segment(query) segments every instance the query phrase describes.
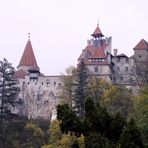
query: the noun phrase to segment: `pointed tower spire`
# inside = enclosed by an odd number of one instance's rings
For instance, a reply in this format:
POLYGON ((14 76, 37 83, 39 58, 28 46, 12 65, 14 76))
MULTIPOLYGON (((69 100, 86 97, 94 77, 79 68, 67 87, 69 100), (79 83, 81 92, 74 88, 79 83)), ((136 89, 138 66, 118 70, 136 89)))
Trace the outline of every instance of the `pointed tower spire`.
POLYGON ((99 22, 98 20, 97 26, 95 30, 92 35, 94 38, 97 38, 105 36, 103 35, 99 26, 99 22))
POLYGON ((33 50, 32 45, 30 39, 30 33, 28 33, 28 40, 26 45, 22 56, 19 64, 17 68, 19 69, 23 69, 28 70, 31 68, 36 69, 34 70, 39 70, 39 68, 37 64, 35 56, 33 50))

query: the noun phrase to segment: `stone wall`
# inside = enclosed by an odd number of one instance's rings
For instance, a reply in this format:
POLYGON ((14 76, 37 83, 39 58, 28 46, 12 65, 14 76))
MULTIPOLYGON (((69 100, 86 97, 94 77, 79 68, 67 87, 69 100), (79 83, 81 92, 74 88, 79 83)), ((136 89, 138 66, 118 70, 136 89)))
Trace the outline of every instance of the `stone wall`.
POLYGON ((20 99, 22 103, 21 104, 19 107, 19 114, 24 115, 25 115, 29 118, 41 118, 48 119, 53 117, 51 116, 55 110, 57 104, 59 99, 58 98, 60 91, 61 84, 60 80, 60 76, 39 76, 38 79, 31 79, 31 81, 29 76, 26 76, 25 79, 19 79, 19 85, 21 89, 19 96, 20 99))

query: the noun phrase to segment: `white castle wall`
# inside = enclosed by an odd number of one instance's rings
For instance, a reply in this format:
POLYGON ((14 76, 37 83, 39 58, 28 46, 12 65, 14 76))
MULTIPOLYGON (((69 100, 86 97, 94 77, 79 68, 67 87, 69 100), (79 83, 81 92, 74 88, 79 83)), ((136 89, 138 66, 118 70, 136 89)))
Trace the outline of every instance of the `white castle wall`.
POLYGON ((58 103, 58 98, 60 91, 61 84, 60 77, 61 76, 39 76, 38 79, 31 79, 31 81, 29 76, 26 76, 25 79, 19 79, 19 85, 21 89, 20 92, 19 97, 22 102, 21 106, 19 106, 19 113, 23 115, 25 115, 29 118, 41 118, 48 119, 52 118, 53 113, 55 113, 55 110, 58 103))

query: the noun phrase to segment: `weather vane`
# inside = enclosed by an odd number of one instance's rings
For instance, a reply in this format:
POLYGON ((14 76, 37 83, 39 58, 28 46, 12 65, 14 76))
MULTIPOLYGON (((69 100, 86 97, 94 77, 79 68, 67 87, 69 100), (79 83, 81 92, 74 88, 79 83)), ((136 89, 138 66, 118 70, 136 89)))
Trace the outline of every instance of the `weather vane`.
POLYGON ((28 38, 30 41, 30 33, 28 33, 28 38))
POLYGON ((97 24, 99 27, 99 18, 97 24))

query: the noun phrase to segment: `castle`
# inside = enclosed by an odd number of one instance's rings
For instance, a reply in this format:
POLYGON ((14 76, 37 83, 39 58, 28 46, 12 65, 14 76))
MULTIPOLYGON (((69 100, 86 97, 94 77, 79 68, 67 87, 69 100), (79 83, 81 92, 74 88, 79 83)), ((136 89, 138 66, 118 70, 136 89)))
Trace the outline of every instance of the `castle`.
MULTIPOLYGON (((93 75, 96 75, 110 82, 117 84, 125 85, 129 87, 137 85, 136 82, 136 75, 137 63, 144 62, 143 65, 148 59, 148 44, 143 38, 134 48, 134 56, 129 57, 123 53, 118 55, 117 50, 118 49, 114 49, 114 54, 112 54, 112 37, 104 37, 98 24, 95 30, 92 35, 92 39, 87 41, 87 45, 85 49, 84 48, 78 60, 78 64, 82 59, 89 70, 93 75)), ((18 109, 19 113, 25 115, 29 118, 42 118, 49 119, 55 115, 55 108, 58 103, 59 99, 59 94, 61 90, 62 81, 61 80, 61 76, 46 76, 40 72, 33 50, 31 42, 29 37, 25 48, 16 72, 16 76, 18 79, 18 85, 20 86, 21 90, 19 94, 19 98, 21 99, 21 105, 18 109)))

